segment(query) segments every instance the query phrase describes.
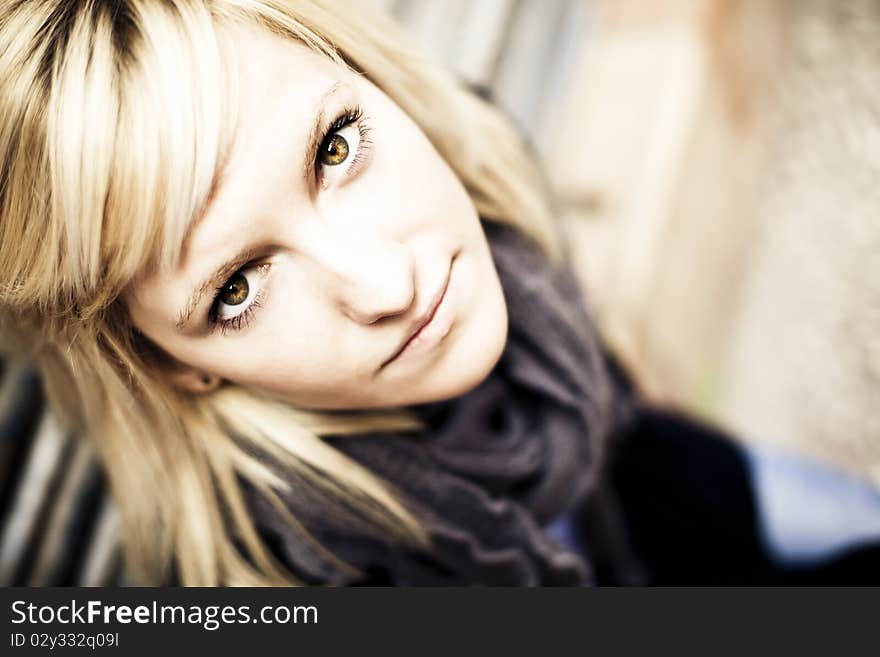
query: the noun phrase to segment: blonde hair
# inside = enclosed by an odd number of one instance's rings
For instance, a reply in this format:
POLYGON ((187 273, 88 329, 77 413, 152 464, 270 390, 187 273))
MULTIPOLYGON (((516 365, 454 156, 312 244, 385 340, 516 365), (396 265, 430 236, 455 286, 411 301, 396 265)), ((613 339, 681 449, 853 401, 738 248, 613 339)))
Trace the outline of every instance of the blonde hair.
POLYGON ((355 434, 375 428, 416 430, 415 420, 402 413, 308 413, 230 383, 204 396, 185 393, 162 375, 163 355, 131 327, 120 295, 148 266, 174 266, 190 222, 204 203, 215 171, 228 142, 235 89, 230 88, 228 28, 244 21, 296 40, 367 77, 403 108, 419 125, 466 186, 482 217, 513 223, 555 256, 560 252, 536 170, 507 122, 489 105, 461 89, 454 80, 407 49, 396 25, 356 3, 270 0, 7 0, 0 8, 0 331, 2 343, 29 354, 40 370, 52 410, 71 432, 91 438, 103 462, 122 521, 127 575, 136 584, 167 582, 172 564, 182 585, 298 584, 264 545, 245 506, 239 479, 252 483, 308 539, 307 533, 277 494, 290 484, 258 454, 268 456, 397 541, 427 547, 427 535, 387 484, 324 442, 321 435, 355 434))

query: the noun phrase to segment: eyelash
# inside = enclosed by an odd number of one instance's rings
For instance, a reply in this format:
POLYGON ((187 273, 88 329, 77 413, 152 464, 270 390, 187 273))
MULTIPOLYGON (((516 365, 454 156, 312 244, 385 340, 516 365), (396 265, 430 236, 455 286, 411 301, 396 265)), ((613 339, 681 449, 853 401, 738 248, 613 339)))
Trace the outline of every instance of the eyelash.
MULTIPOLYGON (((371 130, 361 105, 347 106, 330 124, 324 132, 319 142, 319 149, 331 135, 353 124, 357 124, 359 136, 358 148, 352 161, 346 166, 345 175, 350 176, 355 174, 364 163, 373 143, 370 136, 371 130)), ((315 168, 319 187, 324 188, 321 173, 323 165, 317 164, 315 168)), ((318 157, 318 151, 312 154, 313 161, 317 163, 318 157)))
MULTIPOLYGON (((370 136, 371 129, 365 119, 363 109, 358 105, 347 107, 329 124, 318 143, 320 148, 332 134, 340 131, 349 125, 356 124, 359 134, 358 148, 353 159, 346 168, 345 175, 350 176, 357 172, 364 162, 373 142, 370 136)), ((249 325, 257 309, 262 307, 265 294, 265 283, 261 288, 253 300, 243 312, 229 319, 219 319, 217 308, 219 301, 219 295, 233 277, 250 268, 259 268, 261 274, 264 278, 270 265, 266 263, 258 266, 247 264, 241 267, 219 287, 215 289, 214 300, 208 315, 212 332, 217 328, 223 336, 230 330, 236 332, 249 325)), ((319 153, 315 152, 310 155, 316 163, 315 169, 319 186, 324 189, 321 172, 324 165, 317 163, 319 153)))
POLYGON ((271 262, 261 264, 247 264, 241 267, 222 285, 215 289, 214 301, 209 312, 209 319, 212 332, 218 328, 222 336, 231 330, 236 332, 249 325, 254 316, 256 309, 262 307, 266 292, 266 284, 265 280, 268 272, 271 267, 271 262), (260 288, 253 300, 244 311, 234 317, 223 319, 218 318, 218 311, 219 295, 233 277, 248 269, 258 269, 261 280, 260 288))
POLYGON ((262 307, 261 297, 262 295, 262 289, 250 305, 241 313, 233 318, 222 320, 215 320, 213 325, 219 328, 221 335, 225 335, 229 330, 236 331, 240 331, 243 323, 246 327, 253 317, 256 308, 262 307))

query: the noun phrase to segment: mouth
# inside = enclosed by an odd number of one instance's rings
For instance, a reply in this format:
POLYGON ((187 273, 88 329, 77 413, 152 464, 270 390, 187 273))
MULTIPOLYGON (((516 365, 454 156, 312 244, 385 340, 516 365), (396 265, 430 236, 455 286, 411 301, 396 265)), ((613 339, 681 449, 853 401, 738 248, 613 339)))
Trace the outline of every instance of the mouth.
MULTIPOLYGON (((440 309, 447 295, 452 274, 452 270, 457 254, 451 260, 446 275, 441 284, 432 296, 426 310, 419 315, 410 325, 407 330, 404 338, 389 358, 384 361, 377 372, 396 360, 405 352, 409 352, 432 327, 440 309)), ((435 336, 437 340, 442 339, 443 335, 435 336)))

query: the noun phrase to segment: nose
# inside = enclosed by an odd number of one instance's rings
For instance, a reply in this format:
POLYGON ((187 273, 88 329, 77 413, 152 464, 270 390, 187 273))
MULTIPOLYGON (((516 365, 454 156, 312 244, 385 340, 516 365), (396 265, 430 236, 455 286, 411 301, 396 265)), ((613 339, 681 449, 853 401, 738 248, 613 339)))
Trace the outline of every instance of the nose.
POLYGON ((384 318, 404 314, 414 303, 416 289, 414 257, 404 243, 355 232, 338 231, 328 227, 318 235, 313 233, 305 252, 328 276, 332 297, 344 314, 360 324, 372 324, 384 318))

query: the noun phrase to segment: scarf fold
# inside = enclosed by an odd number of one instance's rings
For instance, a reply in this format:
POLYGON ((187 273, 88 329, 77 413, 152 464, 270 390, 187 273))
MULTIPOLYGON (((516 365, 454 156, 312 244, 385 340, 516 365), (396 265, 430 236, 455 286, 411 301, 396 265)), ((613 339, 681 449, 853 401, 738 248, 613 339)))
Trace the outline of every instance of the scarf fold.
MULTIPOLYGON (((333 513, 321 514, 321 501, 293 483, 291 492, 282 497, 315 538, 331 552, 366 575, 361 583, 401 585, 574 585, 591 583, 590 569, 584 555, 572 553, 548 537, 542 528, 555 519, 580 507, 596 484, 608 436, 632 421, 635 406, 624 382, 612 374, 597 332, 585 308, 577 281, 568 267, 554 267, 531 241, 511 226, 484 220, 483 224, 507 302, 509 322, 508 340, 499 362, 485 380, 470 392, 451 400, 411 407, 428 428, 423 434, 380 432, 350 437, 326 437, 329 443, 391 484, 430 535, 431 551, 400 548, 358 522, 332 520, 333 513)), ((308 583, 357 584, 279 517, 272 507, 245 487, 258 529, 282 561, 308 583)))

